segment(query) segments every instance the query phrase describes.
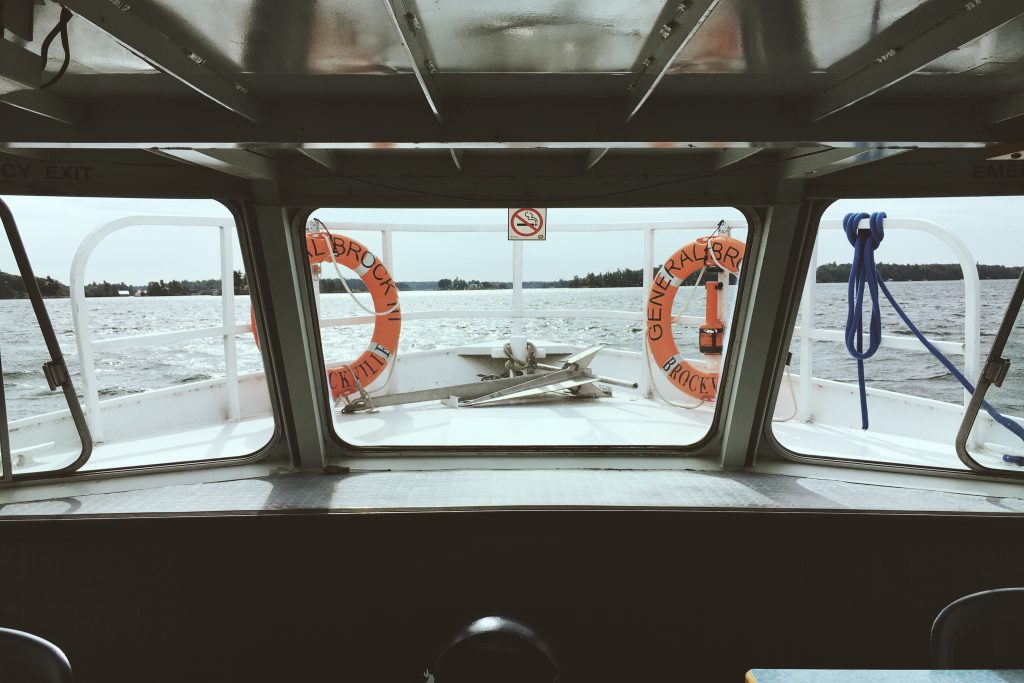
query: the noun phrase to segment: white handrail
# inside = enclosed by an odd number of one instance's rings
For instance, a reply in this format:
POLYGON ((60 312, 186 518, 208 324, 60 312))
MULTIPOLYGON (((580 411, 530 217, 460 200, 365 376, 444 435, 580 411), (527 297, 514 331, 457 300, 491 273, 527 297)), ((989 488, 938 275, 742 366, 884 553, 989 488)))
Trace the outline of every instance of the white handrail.
MULTIPOLYGON (((887 218, 884 222, 885 230, 913 230, 934 236, 950 248, 962 269, 965 294, 965 323, 964 342, 932 342, 936 347, 947 353, 963 353, 965 375, 974 382, 980 374, 980 281, 976 262, 967 245, 958 237, 935 223, 921 219, 911 219, 887 218)), ((816 339, 825 339, 831 341, 845 341, 845 332, 836 330, 821 330, 813 327, 814 292, 808 293, 807 288, 813 289, 817 270, 817 246, 812 255, 803 302, 804 325, 811 321, 811 336, 816 339)), ((812 419, 810 395, 810 385, 812 356, 811 345, 802 339, 800 362, 801 386, 801 418, 807 420, 812 419)), ((910 349, 918 349, 919 345, 915 339, 883 335, 882 346, 910 349)), ((843 230, 843 225, 841 220, 822 220, 818 230, 843 230)), ((965 406, 971 397, 965 389, 964 394, 965 406)), ((795 328, 794 335, 801 335, 801 328, 795 328)))
MULTIPOLYGON (((85 399, 85 413, 94 442, 103 442, 103 425, 95 374, 94 351, 96 347, 113 348, 117 346, 114 339, 93 342, 89 325, 89 317, 85 295, 85 269, 91 254, 99 243, 113 233, 129 227, 187 226, 220 228, 221 232, 222 295, 229 290, 233 294, 233 272, 230 268, 231 258, 231 233, 235 228, 233 219, 205 217, 139 216, 131 216, 112 221, 96 228, 86 236, 73 257, 69 284, 73 323, 82 377, 82 389, 85 399), (229 265, 225 271, 225 262, 229 265)), ((235 367, 230 370, 226 369, 229 417, 233 408, 236 420, 238 400, 237 364, 233 353, 236 330, 234 323, 233 295, 224 298, 223 328, 207 328, 201 336, 225 335, 225 356, 235 367), (234 404, 230 399, 231 394, 235 395, 234 404), (230 317, 227 307, 230 303, 230 317)), ((135 338, 152 339, 156 335, 142 335, 135 338)), ((162 335, 179 335, 175 332, 162 335)))
MULTIPOLYGON (((567 317, 642 321, 645 295, 651 284, 654 261, 654 233, 659 230, 680 230, 699 231, 706 234, 715 230, 720 224, 717 220, 688 220, 684 221, 651 221, 597 224, 593 223, 559 224, 558 231, 571 233, 643 231, 643 289, 639 313, 626 311, 540 310, 525 309, 523 295, 523 241, 515 241, 512 245, 512 265, 513 281, 511 310, 499 311, 435 311, 415 313, 403 312, 404 320, 454 318, 503 319, 512 321, 511 339, 514 349, 524 342, 522 335, 522 320, 529 318, 563 318, 567 317)), ((427 233, 504 233, 508 228, 497 223, 481 224, 416 224, 341 222, 325 221, 328 231, 349 232, 376 232, 382 236, 382 257, 393 279, 398 280, 393 263, 393 234, 400 232, 427 233)), ((374 322, 373 316, 352 316, 342 318, 320 319, 320 327, 336 327, 374 322)), ((648 382, 649 373, 645 371, 639 385, 646 395, 652 394, 648 382)), ((704 321, 690 315, 675 319, 685 323, 699 325, 704 321)), ((730 221, 735 229, 744 229, 747 225, 742 221, 730 221)), ((648 355, 644 353, 642 361, 647 369, 650 363, 648 355)), ((318 315, 320 311, 320 291, 316 289, 318 315)))
MULTIPOLYGON (((251 332, 251 326, 234 324, 234 290, 230 235, 235 223, 230 218, 198 218, 155 216, 134 216, 113 221, 90 232, 74 256, 70 281, 73 319, 81 367, 87 417, 95 440, 101 442, 103 432, 95 374, 93 351, 168 344, 205 337, 224 336, 228 419, 238 419, 239 407, 236 335, 251 332), (93 340, 89 328, 84 292, 86 263, 98 243, 114 232, 129 226, 213 226, 221 229, 221 272, 223 304, 222 326, 93 340)), ((930 234, 944 242, 959 260, 964 275, 965 297, 965 342, 934 341, 937 348, 949 354, 964 354, 966 375, 973 379, 980 371, 980 284, 975 260, 961 239, 930 222, 918 219, 886 219, 885 229, 914 230, 930 234)), ((522 261, 521 242, 513 244, 514 285, 512 310, 456 310, 404 312, 405 320, 459 318, 474 319, 505 319, 519 325, 523 319, 568 318, 644 321, 644 311, 561 309, 525 309, 522 304, 522 261)), ((803 326, 812 323, 807 335, 800 326, 793 333, 801 338, 800 418, 812 420, 811 381, 811 340, 844 341, 843 331, 814 328, 814 275, 817 270, 817 246, 810 263, 808 285, 802 302, 803 326)), ((643 231, 643 258, 644 293, 649 289, 654 261, 654 234, 661 230, 692 230, 711 232, 718 221, 652 221, 606 224, 559 224, 558 232, 600 232, 643 231)), ((394 277, 392 234, 398 232, 441 233, 503 233, 506 227, 493 224, 399 224, 327 222, 328 230, 380 232, 382 239, 382 257, 394 277)), ((337 327, 375 322, 373 315, 320 319, 321 327, 337 327)), ((881 346, 909 350, 919 348, 915 339, 883 334, 881 346)), ((819 225, 822 230, 842 229, 841 220, 825 220, 819 225)), ((686 315, 678 321, 699 326, 703 319, 686 315)), ((730 221, 734 229, 746 229, 744 221, 730 221)))
MULTIPOLYGON (((504 319, 508 320, 569 318, 574 319, 602 319, 634 321, 639 322, 644 319, 643 313, 635 311, 627 311, 592 309, 525 309, 521 311, 507 310, 450 310, 403 312, 403 320, 424 320, 461 318, 466 319, 504 319)), ((341 327, 352 325, 373 323, 376 317, 367 315, 361 315, 320 319, 321 328, 341 327)), ((682 316, 678 320, 685 323, 695 325, 702 325, 704 320, 695 316, 682 316)))
POLYGON ((197 339, 222 336, 226 328, 231 336, 251 333, 251 324, 236 324, 232 322, 229 327, 219 326, 167 332, 161 332, 119 337, 100 338, 92 341, 92 349, 107 351, 128 348, 133 348, 149 346, 165 346, 175 343, 197 339))
MULTIPOLYGON (((397 232, 438 233, 454 232, 465 233, 504 233, 508 230, 503 224, 462 224, 454 223, 432 224, 412 224, 324 221, 330 231, 355 232, 372 232, 393 233, 397 232)), ((609 223, 558 223, 557 232, 611 232, 655 230, 692 230, 713 231, 717 226, 718 220, 687 220, 683 221, 652 221, 609 223)), ((744 221, 738 219, 725 221, 734 229, 743 229, 747 227, 744 221)))
MULTIPOLYGON (((923 351, 924 349, 918 340, 914 337, 891 335, 881 335, 880 347, 907 350, 923 351)), ((814 340, 845 342, 845 332, 840 330, 812 329, 807 337, 814 340)), ((965 343, 961 342, 931 340, 932 344, 943 352, 956 355, 965 355, 965 343)), ((802 336, 802 328, 798 325, 794 330, 794 336, 802 336)))

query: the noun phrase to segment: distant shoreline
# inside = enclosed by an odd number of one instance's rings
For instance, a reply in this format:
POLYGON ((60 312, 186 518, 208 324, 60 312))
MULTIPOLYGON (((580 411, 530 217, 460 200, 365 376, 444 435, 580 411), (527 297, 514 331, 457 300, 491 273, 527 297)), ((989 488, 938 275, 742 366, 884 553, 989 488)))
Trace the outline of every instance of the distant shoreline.
MULTIPOLYGON (((212 278, 204 280, 153 281, 144 286, 104 282, 86 284, 85 293, 87 298, 128 298, 134 296, 169 296, 220 295, 221 280, 212 278)), ((524 281, 523 289, 595 289, 642 286, 643 274, 639 269, 619 269, 614 271, 549 281, 524 281)), ((961 267, 956 264, 894 264, 878 263, 878 271, 888 281, 954 281, 963 279, 961 267)), ((430 281, 397 281, 398 291, 491 291, 512 289, 512 283, 468 280, 456 277, 430 281)), ((0 300, 28 298, 21 276, 0 271, 0 300)), ((816 283, 848 282, 850 264, 829 263, 818 266, 816 283)), ((1022 267, 978 264, 980 280, 1013 280, 1019 278, 1022 267)), ((69 286, 51 277, 36 277, 44 299, 69 298, 69 286)), ((321 293, 339 293, 345 291, 339 279, 320 279, 321 293)), ((245 274, 236 270, 234 284, 235 294, 246 295, 250 292, 245 274)), ((346 278, 349 287, 356 292, 366 292, 366 287, 359 278, 346 278)), ((697 275, 691 275, 684 284, 694 284, 697 275)))

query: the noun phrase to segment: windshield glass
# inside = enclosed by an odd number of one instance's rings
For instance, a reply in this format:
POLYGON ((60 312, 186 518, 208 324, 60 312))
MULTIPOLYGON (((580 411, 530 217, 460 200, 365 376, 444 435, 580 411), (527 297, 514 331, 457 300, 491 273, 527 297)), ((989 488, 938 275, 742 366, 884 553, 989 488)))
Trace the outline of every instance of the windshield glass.
MULTIPOLYGON (((970 394, 961 380, 975 384, 1024 262, 1024 246, 1017 236, 1024 225, 1021 219, 1024 197, 846 200, 834 203, 823 216, 791 346, 792 359, 778 393, 772 429, 780 444, 795 453, 829 459, 961 470, 968 469, 955 454, 954 440, 970 394), (873 302, 872 289, 876 288, 877 308, 873 302), (851 289, 851 268, 857 276, 851 289)), ((1024 395, 1020 383, 1011 382, 1000 400, 1010 416, 1024 415, 1024 395)))
MULTIPOLYGON (((17 222, 60 347, 67 362, 67 372, 82 405, 95 448, 79 472, 247 456, 263 448, 275 430, 261 353, 252 342, 248 285, 234 218, 223 205, 213 201, 66 198, 5 196, 17 222)), ((14 474, 32 475, 65 468, 82 449, 63 396, 50 388, 41 366, 50 359, 11 251, 0 249, 0 348, 3 354, 3 379, 14 474)))
POLYGON ((718 385, 725 362, 747 234, 745 218, 737 209, 541 209, 524 207, 486 210, 318 210, 309 222, 307 241, 336 433, 347 444, 367 447, 458 446, 522 447, 687 446, 705 437, 716 414, 718 385), (334 240, 334 261, 326 243, 334 240))

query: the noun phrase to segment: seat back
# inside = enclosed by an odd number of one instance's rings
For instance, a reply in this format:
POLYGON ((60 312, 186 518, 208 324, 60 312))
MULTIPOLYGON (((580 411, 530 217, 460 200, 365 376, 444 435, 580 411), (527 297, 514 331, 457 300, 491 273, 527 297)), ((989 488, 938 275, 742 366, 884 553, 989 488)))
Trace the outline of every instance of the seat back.
POLYGON ((0 628, 0 681, 17 681, 21 683, 72 683, 73 679, 71 667, 67 658, 60 649, 48 641, 28 633, 11 629, 0 628))
POLYGON ((433 670, 435 683, 466 683, 480 681, 495 683, 558 683, 559 670, 554 653, 548 643, 531 627, 513 618, 490 616, 475 620, 457 633, 437 658, 433 670))
POLYGON ((940 612, 932 625, 931 638, 933 662, 936 667, 954 669, 971 668, 994 669, 1024 669, 1024 588, 1005 588, 980 592, 963 597, 951 603, 940 612))

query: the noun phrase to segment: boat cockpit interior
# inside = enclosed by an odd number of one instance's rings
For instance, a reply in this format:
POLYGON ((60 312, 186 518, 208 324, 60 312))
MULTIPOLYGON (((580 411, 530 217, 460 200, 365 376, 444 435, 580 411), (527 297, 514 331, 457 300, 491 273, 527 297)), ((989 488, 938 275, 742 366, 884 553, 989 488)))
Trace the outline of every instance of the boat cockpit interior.
POLYGON ((1024 680, 1019 592, 1024 583, 1024 339, 1017 322, 1024 285, 1024 3, 1019 0, 476 0, 0 0, 0 414, 0 681, 433 681, 960 681, 953 670, 974 669, 975 680, 1024 680), (974 629, 968 656, 957 632, 974 629))

